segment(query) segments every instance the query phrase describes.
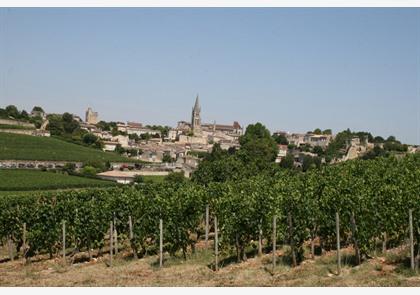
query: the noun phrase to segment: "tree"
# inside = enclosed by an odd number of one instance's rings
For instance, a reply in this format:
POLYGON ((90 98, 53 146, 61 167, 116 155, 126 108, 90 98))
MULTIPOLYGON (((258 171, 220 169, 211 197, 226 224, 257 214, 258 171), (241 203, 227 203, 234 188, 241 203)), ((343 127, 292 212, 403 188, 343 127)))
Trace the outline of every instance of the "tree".
POLYGON ((223 154, 219 157, 210 157, 201 161, 197 169, 193 173, 191 179, 195 182, 206 186, 213 182, 225 182, 229 180, 237 180, 248 177, 253 174, 252 169, 248 166, 246 167, 244 163, 234 155, 223 154))
POLYGON ((55 135, 59 136, 63 134, 64 133, 63 126, 61 119, 56 115, 49 115, 48 119, 49 121, 48 125, 47 126, 47 130, 49 130, 51 134, 51 135, 55 135))
POLYGON ((360 131, 353 134, 357 136, 358 138, 359 136, 360 141, 363 141, 367 139, 368 142, 372 142, 373 140, 373 135, 372 137, 371 133, 363 131, 360 131))
POLYGON ((274 140, 279 144, 286 145, 288 145, 288 141, 285 135, 281 134, 276 134, 274 135, 273 136, 274 140))
POLYGON ((29 118, 29 122, 34 124, 37 129, 38 127, 38 129, 42 126, 43 120, 40 116, 34 116, 36 117, 31 117, 29 118))
POLYGON ((173 160, 171 156, 167 153, 165 153, 162 158, 162 162, 166 163, 170 163, 174 161, 173 160))
POLYGON ((136 142, 138 142, 140 138, 136 133, 132 133, 134 134, 130 134, 128 135, 129 139, 134 140, 136 142))
POLYGON ((34 106, 32 110, 32 112, 40 112, 44 113, 44 111, 42 107, 38 106, 34 106))
POLYGON ((332 135, 332 130, 330 129, 324 129, 326 130, 322 131, 322 134, 327 135, 332 135))
POLYGON ((69 123, 73 121, 73 115, 67 112, 66 112, 62 115, 62 119, 64 123, 65 122, 69 123))
POLYGON ((227 152, 230 156, 231 155, 235 154, 237 150, 236 147, 232 146, 228 148, 227 152))
POLYGON ((389 141, 387 140, 384 144, 384 150, 388 151, 392 151, 405 152, 408 150, 408 146, 404 144, 402 144, 398 141, 389 141))
POLYGON ((132 149, 131 149, 128 151, 131 157, 135 157, 138 156, 138 150, 134 148, 132 149))
POLYGON ((98 121, 97 127, 104 131, 111 131, 111 126, 107 123, 104 121, 100 121, 99 123, 98 121))
POLYGON ((14 119, 18 119, 20 116, 20 114, 16 106, 12 105, 8 105, 5 109, 6 113, 9 117, 13 117, 14 119))
POLYGON ((396 140, 395 136, 391 136, 393 135, 389 136, 386 140, 388 142, 395 142, 396 140))
POLYGON ((144 183, 145 181, 144 177, 141 175, 135 175, 133 181, 133 182, 138 184, 140 183, 144 183))
POLYGON ((271 136, 269 130, 259 122, 255 124, 251 124, 247 126, 245 134, 238 139, 241 145, 240 149, 237 153, 238 157, 245 163, 249 164, 251 163, 256 166, 259 170, 263 170, 267 168, 275 159, 277 155, 278 151, 278 147, 276 142, 271 136))
POLYGON ((170 182, 177 183, 181 183, 185 181, 186 181, 186 179, 183 172, 171 172, 173 173, 169 173, 164 179, 165 181, 170 182))
POLYGON ((63 171, 68 172, 66 173, 71 174, 75 172, 76 166, 74 163, 66 163, 65 165, 64 163, 63 170, 63 171))
POLYGON ((73 115, 72 115, 69 113, 65 112, 62 116, 63 126, 64 131, 69 134, 73 133, 78 127, 79 129, 79 124, 78 122, 74 120, 73 115))
POLYGON ((86 176, 95 176, 96 174, 96 169, 94 167, 90 166, 86 166, 82 168, 82 174, 86 176))
POLYGON ((302 170, 303 172, 307 171, 307 170, 315 168, 319 168, 321 164, 321 162, 320 158, 316 157, 308 156, 310 155, 306 155, 303 157, 302 170))
POLYGON ((313 134, 317 134, 318 135, 322 134, 322 133, 321 129, 317 128, 313 131, 313 134))
POLYGON ((7 118, 8 116, 6 110, 2 108, 0 108, 0 118, 7 118))
POLYGON ((29 114, 24 110, 22 110, 20 115, 19 118, 23 120, 29 120, 29 114))
POLYGON ((103 162, 98 160, 90 160, 83 163, 83 167, 92 167, 96 169, 96 172, 102 172, 107 170, 106 163, 103 162))
POLYGON ((288 153, 281 161, 279 165, 283 168, 292 169, 294 168, 294 156, 290 153, 288 153))
POLYGON ((116 153, 121 154, 125 153, 127 151, 119 144, 117 144, 115 150, 116 153))
POLYGON ((383 143, 385 142, 384 138, 380 136, 376 136, 375 138, 374 136, 373 142, 376 143, 383 143))
POLYGON ((324 153, 323 149, 319 146, 315 146, 314 148, 313 146, 313 153, 317 154, 319 156, 323 155, 324 153))
POLYGON ((206 160, 211 161, 219 160, 226 156, 228 153, 224 150, 221 147, 219 143, 215 143, 212 148, 212 149, 211 153, 206 154, 205 157, 206 160))
POLYGON ((140 134, 140 138, 143 140, 150 140, 151 136, 149 133, 143 133, 145 134, 140 134))
POLYGON ((86 133, 88 134, 83 135, 82 139, 84 144, 90 145, 94 144, 98 139, 98 137, 91 133, 86 133))
POLYGON ((300 150, 306 152, 310 152, 311 150, 311 146, 308 144, 303 144, 305 145, 301 145, 300 150))
POLYGON ((373 158, 379 157, 383 157, 388 155, 388 154, 385 150, 381 148, 377 145, 375 145, 373 149, 369 151, 364 155, 361 158, 364 160, 375 159, 373 158))
POLYGON ((171 128, 172 127, 167 126, 155 125, 146 125, 146 128, 153 129, 151 130, 156 130, 160 131, 162 139, 163 138, 168 136, 168 133, 171 128))

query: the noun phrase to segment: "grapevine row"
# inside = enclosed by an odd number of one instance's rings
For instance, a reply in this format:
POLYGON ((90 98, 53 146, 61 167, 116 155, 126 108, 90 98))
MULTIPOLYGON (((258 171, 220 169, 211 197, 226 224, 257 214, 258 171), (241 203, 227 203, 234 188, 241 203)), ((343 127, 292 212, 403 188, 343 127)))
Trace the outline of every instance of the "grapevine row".
POLYGON ((132 217, 134 236, 131 244, 139 257, 157 253, 159 241, 159 219, 164 220, 164 249, 172 255, 181 252, 185 256, 204 234, 203 221, 207 204, 210 208, 210 215, 218 218, 221 249, 235 248, 238 260, 245 259, 245 250, 252 242, 261 239, 269 243, 273 233, 273 217, 277 220, 276 235, 278 241, 283 241, 291 245, 295 264, 302 260, 304 242, 319 238, 323 250, 334 249, 336 235, 335 224, 336 212, 340 217, 340 236, 342 245, 356 244, 362 259, 367 257, 386 233, 386 242, 390 247, 402 244, 408 235, 408 211, 413 209, 414 231, 417 254, 420 243, 420 155, 410 155, 400 159, 394 158, 383 158, 365 161, 356 160, 302 173, 282 171, 274 176, 261 175, 235 182, 213 183, 203 186, 192 183, 174 183, 146 184, 134 187, 78 190, 53 193, 37 193, 32 196, 5 196, 0 198, 0 241, 11 239, 19 251, 23 244, 23 224, 26 224, 28 250, 25 255, 29 257, 42 253, 49 253, 52 257, 61 247, 61 224, 66 221, 66 245, 81 251, 96 249, 100 252, 104 247, 110 221, 116 219, 116 228, 120 238, 128 238, 128 218, 132 217))

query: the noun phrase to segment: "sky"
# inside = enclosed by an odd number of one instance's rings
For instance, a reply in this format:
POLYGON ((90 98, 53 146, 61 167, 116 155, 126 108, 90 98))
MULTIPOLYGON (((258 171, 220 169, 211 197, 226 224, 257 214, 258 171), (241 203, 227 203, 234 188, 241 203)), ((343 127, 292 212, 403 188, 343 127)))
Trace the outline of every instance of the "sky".
POLYGON ((259 121, 272 131, 306 132, 315 128, 330 129, 335 133, 348 128, 354 131, 367 131, 385 137, 393 135, 405 143, 420 144, 420 8, 0 8, 0 108, 10 104, 30 111, 34 105, 42 106, 47 113, 71 112, 83 117, 88 106, 99 112, 100 121, 127 121, 175 126, 178 121, 191 119, 191 112, 197 93, 200 97, 202 122, 230 124, 237 120, 243 127, 259 121))

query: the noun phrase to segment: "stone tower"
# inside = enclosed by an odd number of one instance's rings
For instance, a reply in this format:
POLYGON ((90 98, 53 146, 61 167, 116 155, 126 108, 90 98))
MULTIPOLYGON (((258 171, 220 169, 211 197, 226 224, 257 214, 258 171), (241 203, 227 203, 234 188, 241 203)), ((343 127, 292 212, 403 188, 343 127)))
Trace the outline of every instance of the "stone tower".
POLYGON ((192 110, 192 118, 191 122, 192 132, 193 132, 195 136, 201 134, 201 120, 200 115, 201 109, 199 103, 199 96, 197 95, 196 99, 195 104, 192 110))
POLYGON ((98 114, 97 112, 93 112, 93 110, 89 107, 86 112, 86 117, 85 119, 86 123, 91 124, 97 124, 98 122, 98 114))

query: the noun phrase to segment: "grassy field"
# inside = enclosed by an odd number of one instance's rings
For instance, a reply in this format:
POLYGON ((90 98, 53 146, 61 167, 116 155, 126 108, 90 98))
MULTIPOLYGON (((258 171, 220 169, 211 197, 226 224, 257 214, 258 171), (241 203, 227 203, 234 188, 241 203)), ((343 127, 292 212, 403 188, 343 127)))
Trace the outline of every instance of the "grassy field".
MULTIPOLYGON (((137 260, 132 259, 127 247, 114 258, 113 267, 108 267, 109 256, 106 254, 89 262, 85 260, 87 253, 79 253, 74 264, 70 264, 70 257, 66 266, 63 265, 60 257, 50 260, 45 256, 25 265, 22 259, 11 262, 0 262, 0 286, 249 286, 283 286, 287 287, 302 286, 420 286, 420 276, 407 270, 401 261, 395 261, 394 257, 404 258, 406 253, 391 253, 384 256, 371 259, 356 267, 349 264, 346 259, 352 253, 351 249, 343 249, 343 264, 341 276, 336 274, 336 253, 333 251, 317 257, 313 260, 308 259, 293 269, 287 262, 287 246, 277 251, 278 259, 276 268, 272 269, 272 254, 268 253, 260 257, 249 257, 246 262, 238 263, 231 263, 229 258, 222 258, 220 268, 218 272, 213 271, 211 267, 215 257, 211 251, 204 250, 202 246, 197 248, 197 253, 189 255, 185 262, 182 258, 165 256, 163 269, 159 269, 157 256, 150 256, 137 260)), ((7 249, 0 247, 0 259, 7 256, 7 249)))
POLYGON ((24 170, 0 169, 0 191, 22 191, 62 189, 90 187, 97 187, 112 186, 116 184, 114 182, 102 180, 61 174, 50 172, 45 172, 38 170, 24 170))
POLYGON ((128 162, 132 162, 133 160, 120 156, 114 153, 103 152, 103 151, 74 144, 63 141, 58 139, 45 137, 38 137, 18 134, 0 133, 0 160, 37 160, 60 161, 65 161, 84 162, 89 160, 94 161, 128 162))
POLYGON ((146 182, 152 182, 159 183, 163 182, 166 176, 162 176, 156 175, 158 176, 150 175, 144 175, 146 176, 142 176, 146 182))

